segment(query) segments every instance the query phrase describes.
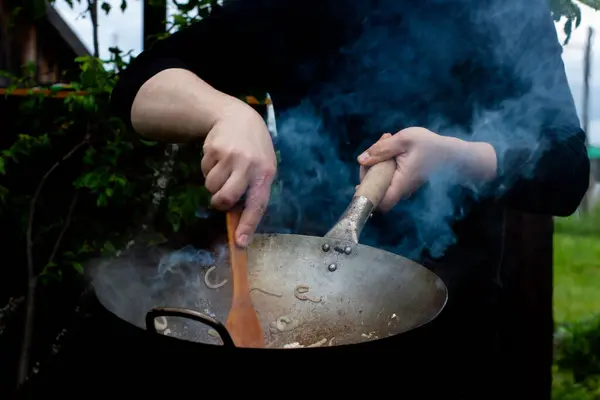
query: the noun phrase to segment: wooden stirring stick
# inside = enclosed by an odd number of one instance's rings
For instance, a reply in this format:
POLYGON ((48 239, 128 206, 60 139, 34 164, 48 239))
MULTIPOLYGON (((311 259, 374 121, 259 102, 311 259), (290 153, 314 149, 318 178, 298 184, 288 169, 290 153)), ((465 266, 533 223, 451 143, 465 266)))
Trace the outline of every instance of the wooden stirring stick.
POLYGON ((231 308, 226 322, 226 326, 236 346, 254 348, 264 348, 264 339, 263 332, 251 299, 247 277, 247 254, 246 249, 240 247, 236 244, 235 237, 235 232, 239 224, 241 213, 241 208, 236 208, 226 214, 226 220, 233 286, 233 295, 231 308))

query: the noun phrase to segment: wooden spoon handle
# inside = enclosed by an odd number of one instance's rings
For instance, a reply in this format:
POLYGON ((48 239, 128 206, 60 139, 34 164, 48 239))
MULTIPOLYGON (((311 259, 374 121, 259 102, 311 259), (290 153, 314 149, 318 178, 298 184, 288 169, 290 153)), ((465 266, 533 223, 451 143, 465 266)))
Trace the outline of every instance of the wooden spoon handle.
POLYGON ((235 232, 239 224, 241 213, 241 208, 236 208, 226 213, 226 218, 228 241, 232 274, 234 297, 240 294, 244 294, 249 291, 247 279, 247 259, 246 250, 238 246, 235 239, 235 232))
POLYGON ((232 304, 226 324, 227 329, 235 344, 240 347, 259 348, 264 347, 264 339, 263 332, 250 296, 249 287, 247 276, 247 256, 246 249, 240 247, 236 244, 235 237, 235 232, 239 224, 242 209, 236 208, 226 214, 226 220, 233 286, 233 293, 232 304))
POLYGON ((396 162, 393 158, 392 160, 383 161, 369 168, 360 185, 355 194, 355 196, 363 196, 369 199, 376 209, 384 196, 391 183, 396 167, 396 162))

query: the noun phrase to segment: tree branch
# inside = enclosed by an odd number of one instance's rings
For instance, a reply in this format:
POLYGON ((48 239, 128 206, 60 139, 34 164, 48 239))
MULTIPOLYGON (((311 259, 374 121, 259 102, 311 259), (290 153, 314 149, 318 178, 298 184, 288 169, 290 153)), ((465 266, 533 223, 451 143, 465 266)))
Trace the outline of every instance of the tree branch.
POLYGON ((72 200, 68 209, 67 215, 61 231, 58 236, 47 264, 51 264, 54 260, 59 249, 62 243, 63 238, 66 232, 70 226, 72 217, 77 203, 79 198, 79 192, 76 192, 72 200))
POLYGON ((88 7, 87 11, 89 12, 92 25, 93 52, 93 57, 99 58, 99 50, 98 27, 98 5, 97 0, 87 0, 88 7))
POLYGON ((35 274, 33 254, 33 225, 36 206, 42 190, 49 176, 63 163, 79 150, 87 144, 90 136, 87 134, 83 141, 79 143, 75 146, 58 161, 44 174, 39 183, 30 204, 29 215, 26 236, 27 270, 28 283, 25 304, 26 304, 24 332, 18 369, 18 385, 20 385, 26 380, 29 370, 29 362, 33 330, 35 307, 35 293, 37 285, 37 275, 35 274))

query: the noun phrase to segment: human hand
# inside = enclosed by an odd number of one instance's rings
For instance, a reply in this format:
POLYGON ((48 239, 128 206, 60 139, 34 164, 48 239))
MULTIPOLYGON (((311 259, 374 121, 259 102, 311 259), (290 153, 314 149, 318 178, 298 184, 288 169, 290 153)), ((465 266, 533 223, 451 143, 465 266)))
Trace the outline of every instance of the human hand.
POLYGON ((206 137, 203 148, 204 153, 201 164, 207 190, 212 194, 211 205, 220 210, 229 210, 238 203, 242 196, 246 193, 245 206, 235 236, 237 245, 244 247, 248 245, 266 209, 269 200, 271 187, 276 171, 277 166, 275 153, 271 138, 263 118, 248 105, 241 103, 236 103, 223 112, 222 116, 216 121, 206 137))
POLYGON ((493 179, 496 175, 497 163, 495 150, 490 144, 479 142, 469 142, 451 137, 442 136, 424 128, 412 127, 398 132, 394 136, 388 133, 383 135, 380 140, 364 152, 358 159, 360 166, 360 178, 362 182, 368 168, 382 161, 395 158, 397 165, 392 181, 378 208, 382 211, 388 211, 392 208, 402 199, 408 197, 420 187, 430 176, 439 167, 454 168, 465 174, 465 178, 485 181, 493 179))

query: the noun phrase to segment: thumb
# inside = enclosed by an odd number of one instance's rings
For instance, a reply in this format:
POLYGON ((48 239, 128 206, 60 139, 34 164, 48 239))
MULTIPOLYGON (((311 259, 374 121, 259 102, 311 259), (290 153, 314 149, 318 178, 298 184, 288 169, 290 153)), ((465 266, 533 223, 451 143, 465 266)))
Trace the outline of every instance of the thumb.
POLYGON ((358 157, 358 161, 361 165, 369 167, 374 165, 378 163, 392 158, 396 156, 397 150, 392 135, 386 132, 381 138, 381 139, 364 152, 358 157))

